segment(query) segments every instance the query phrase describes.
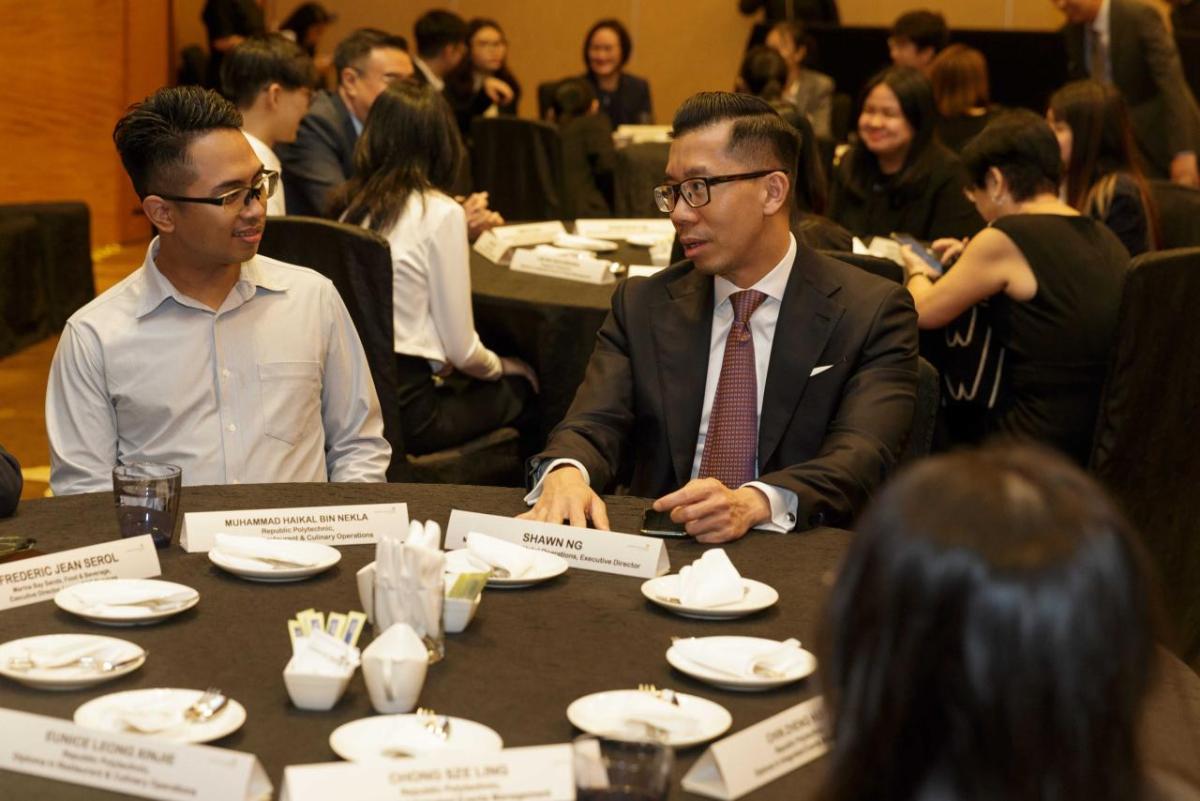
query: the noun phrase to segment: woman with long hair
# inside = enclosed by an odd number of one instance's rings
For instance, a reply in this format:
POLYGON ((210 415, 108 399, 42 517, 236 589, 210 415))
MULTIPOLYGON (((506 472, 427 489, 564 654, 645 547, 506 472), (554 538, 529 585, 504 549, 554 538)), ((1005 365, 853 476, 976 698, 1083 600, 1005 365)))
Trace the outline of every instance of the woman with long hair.
POLYGON ((1064 199, 1077 210, 1102 221, 1115 232, 1132 256, 1157 248, 1161 238, 1161 227, 1157 208, 1135 148, 1130 120, 1124 99, 1115 87, 1093 80, 1068 83, 1052 95, 1046 117, 1058 139, 1066 173, 1063 187, 1064 199))
POLYGON ((355 149, 353 178, 340 190, 333 209, 342 221, 376 231, 388 240, 393 263, 394 345, 399 376, 400 412, 405 445, 411 454, 421 454, 453 447, 499 427, 515 423, 538 382, 531 368, 516 358, 501 358, 484 346, 473 326, 466 215, 450 193, 465 154, 450 108, 431 87, 397 83, 386 88, 373 103, 355 149))
POLYGON ((835 82, 829 76, 805 66, 805 61, 808 54, 808 35, 801 20, 776 22, 767 33, 765 44, 780 54, 784 59, 788 72, 782 91, 783 99, 792 104, 808 119, 817 135, 827 139, 832 138, 832 100, 835 82))
POLYGON ((953 44, 941 51, 931 63, 929 75, 939 116, 936 128, 939 139, 942 144, 959 153, 966 144, 986 126, 995 113, 990 103, 989 77, 986 59, 980 51, 962 44, 953 44))
POLYGON ((865 86, 858 123, 858 139, 842 159, 833 177, 830 217, 858 236, 887 236, 894 232, 906 233, 918 239, 970 236, 984 224, 963 193, 964 185, 957 157, 935 140, 936 113, 932 90, 927 77, 910 67, 890 67, 876 74, 865 86))
POLYGON ((453 108, 460 130, 464 136, 469 134, 471 120, 478 116, 516 115, 522 89, 506 64, 508 42, 498 22, 485 18, 475 18, 469 21, 467 31, 467 54, 453 71, 447 75, 444 91, 453 108))

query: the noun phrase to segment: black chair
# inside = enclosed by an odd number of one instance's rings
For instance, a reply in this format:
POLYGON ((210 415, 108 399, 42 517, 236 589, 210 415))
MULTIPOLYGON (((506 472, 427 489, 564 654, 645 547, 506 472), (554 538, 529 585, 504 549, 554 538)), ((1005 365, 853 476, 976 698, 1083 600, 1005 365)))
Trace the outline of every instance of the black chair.
POLYGON ((670 143, 656 142, 647 142, 628 145, 617 150, 613 181, 613 216, 619 218, 653 218, 664 216, 656 207, 653 193, 654 187, 662 183, 669 154, 670 143))
POLYGON ((1151 191, 1155 201, 1158 205, 1163 236, 1159 248, 1163 250, 1200 246, 1200 190, 1184 186, 1163 180, 1152 180, 1151 191))
POLYGON ((899 284, 904 284, 904 272, 902 267, 894 261, 866 254, 859 254, 850 252, 822 250, 822 254, 855 266, 899 284))
POLYGON ((1101 403, 1091 458, 1091 469, 1107 486, 1141 534, 1161 577, 1168 614, 1183 658, 1200 668, 1200 491, 1200 451, 1193 433, 1200 422, 1200 295, 1200 247, 1145 254, 1135 259, 1126 280, 1115 346, 1101 403))
POLYGON ((831 136, 835 144, 846 142, 853 125, 852 115, 853 111, 853 100, 849 94, 841 92, 835 92, 832 98, 831 119, 831 136))
POLYGON ((389 481, 409 481, 424 483, 491 484, 517 487, 523 479, 517 429, 501 428, 456 448, 420 456, 407 455, 399 413, 398 376, 394 350, 392 261, 386 239, 362 228, 316 218, 292 216, 269 219, 260 248, 261 255, 312 268, 333 281, 352 318, 364 348, 381 406, 385 436, 394 451, 387 474, 389 481))
POLYGON ((177 72, 177 85, 192 85, 203 86, 208 72, 209 55, 203 47, 197 44, 186 45, 181 51, 179 65, 177 72))
POLYGON ((918 386, 912 426, 908 438, 901 450, 897 464, 904 464, 928 455, 932 445, 940 403, 940 378, 937 369, 923 357, 918 357, 918 386))
POLYGON ((548 119, 548 113, 553 106, 554 98, 556 92, 562 80, 554 80, 538 83, 537 90, 538 111, 539 119, 544 120, 548 119))
POLYGON ((562 184, 562 146, 557 130, 546 123, 507 116, 476 118, 471 122, 471 167, 476 190, 489 192, 489 206, 509 220, 561 220, 564 194, 562 184))

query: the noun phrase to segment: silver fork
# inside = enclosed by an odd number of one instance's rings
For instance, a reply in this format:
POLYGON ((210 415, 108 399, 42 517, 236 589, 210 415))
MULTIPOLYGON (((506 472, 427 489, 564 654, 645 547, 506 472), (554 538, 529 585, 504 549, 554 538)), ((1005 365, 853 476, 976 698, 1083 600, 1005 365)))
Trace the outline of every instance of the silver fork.
MULTIPOLYGON (((98 660, 92 656, 84 656, 70 663, 41 668, 45 670, 58 670, 77 667, 102 673, 109 673, 136 662, 149 654, 147 649, 137 654, 117 661, 109 660, 98 660)), ((8 668, 17 671, 29 671, 36 667, 32 659, 27 657, 13 657, 9 659, 8 668)))
POLYGON ((667 702, 677 707, 680 706, 677 695, 675 691, 667 688, 659 689, 653 684, 649 683, 642 683, 638 685, 638 691, 648 693, 663 701, 667 702))
POLYGON ((443 715, 439 715, 433 710, 429 708, 418 708, 415 713, 421 721, 422 726, 428 731, 440 740, 444 742, 448 740, 450 735, 450 722, 448 717, 443 715))
POLYGON ((228 698, 217 687, 209 687, 203 694, 184 711, 184 717, 191 723, 201 723, 210 719, 220 712, 228 702, 228 698))

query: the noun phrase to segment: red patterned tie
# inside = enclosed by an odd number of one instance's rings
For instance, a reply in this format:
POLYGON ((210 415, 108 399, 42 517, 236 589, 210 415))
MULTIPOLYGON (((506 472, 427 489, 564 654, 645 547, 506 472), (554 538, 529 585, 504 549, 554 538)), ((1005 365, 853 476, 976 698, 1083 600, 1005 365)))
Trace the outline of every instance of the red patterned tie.
POLYGON ((710 415, 698 477, 715 477, 729 488, 736 488, 756 478, 758 418, 757 409, 757 381, 753 338, 749 326, 750 317, 766 298, 765 294, 754 289, 735 293, 729 297, 735 314, 728 334, 716 391, 710 415))

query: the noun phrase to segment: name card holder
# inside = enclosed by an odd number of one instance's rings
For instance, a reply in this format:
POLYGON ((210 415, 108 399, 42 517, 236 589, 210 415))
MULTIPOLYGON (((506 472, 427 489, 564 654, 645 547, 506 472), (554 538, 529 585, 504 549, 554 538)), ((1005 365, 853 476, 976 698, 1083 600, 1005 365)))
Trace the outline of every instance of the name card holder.
POLYGON ((185 513, 180 543, 187 552, 207 552, 213 547, 217 533, 263 537, 270 539, 285 539, 339 546, 376 543, 380 533, 406 534, 409 524, 406 503, 349 505, 185 513))
POLYGON ((149 578, 161 575, 161 567, 156 549, 150 536, 144 535, 139 537, 121 539, 7 563, 0 565, 0 610, 18 607, 52 599, 61 589, 86 581, 119 578, 149 578))
POLYGON ((273 787, 257 758, 251 754, 201 745, 185 745, 139 735, 91 730, 60 719, 0 708, 0 730, 6 734, 0 742, 0 768, 59 781, 163 801, 246 801, 270 798, 273 787))
POLYGON ((624 239, 630 236, 655 236, 664 239, 672 239, 675 234, 674 226, 669 218, 657 218, 595 219, 578 219, 575 223, 575 231, 578 235, 602 239, 624 239))
POLYGON ((329 763, 285 767, 281 801, 326 801, 333 798, 352 798, 356 801, 395 801, 399 799, 420 799, 424 801, 496 801, 518 799, 525 801, 575 801, 572 746, 568 745, 543 746, 507 749, 502 752, 445 754, 397 761, 329 763))
POLYGON ((813 761, 826 753, 829 745, 824 718, 823 699, 819 696, 801 703, 711 745, 683 778, 682 785, 684 790, 721 801, 733 801, 813 761))
POLYGON ((485 232, 476 240, 473 249, 494 263, 499 264, 505 263, 507 254, 514 248, 551 242, 561 234, 565 234, 566 230, 561 221, 549 221, 496 227, 485 232))
POLYGON ((562 557, 573 568, 635 577, 650 578, 666 574, 670 569, 668 552, 662 540, 652 537, 619 533, 470 512, 452 510, 446 532, 445 545, 447 549, 466 547, 467 533, 478 532, 530 548, 549 552, 562 557))
POLYGON ((563 254, 547 253, 521 248, 513 253, 510 264, 511 270, 543 275, 549 277, 566 279, 599 285, 614 283, 616 279, 612 269, 612 262, 595 258, 581 257, 575 254, 563 254))

